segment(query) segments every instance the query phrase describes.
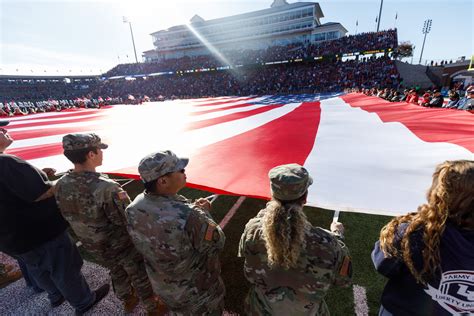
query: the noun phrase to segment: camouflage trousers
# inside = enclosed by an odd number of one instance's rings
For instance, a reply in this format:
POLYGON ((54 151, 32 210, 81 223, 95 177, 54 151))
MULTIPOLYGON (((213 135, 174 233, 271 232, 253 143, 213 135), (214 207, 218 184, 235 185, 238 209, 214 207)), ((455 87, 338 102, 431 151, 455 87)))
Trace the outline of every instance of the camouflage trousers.
POLYGON ((6 273, 6 268, 4 264, 2 263, 0 263, 0 277, 3 277, 6 273))
POLYGON ((225 287, 223 281, 220 277, 213 283, 212 287, 203 292, 198 293, 195 286, 192 291, 187 291, 186 286, 183 285, 183 288, 175 289, 176 281, 173 282, 171 275, 166 283, 159 280, 162 278, 155 272, 158 270, 147 262, 146 263, 146 269, 151 283, 155 292, 165 304, 168 309, 167 315, 178 316, 192 316, 196 315, 215 316, 221 316, 224 309, 224 305, 225 287), (174 295, 176 290, 182 294, 184 292, 188 292, 185 298, 177 299, 177 296, 183 297, 180 295, 174 295), (171 283, 171 287, 167 286, 167 282, 171 283))
POLYGON ((94 254, 100 262, 110 270, 110 275, 114 291, 118 298, 123 301, 127 300, 135 291, 145 307, 147 311, 153 311, 157 309, 157 304, 153 290, 147 275, 143 258, 134 247, 128 251, 126 255, 106 262, 96 254, 94 254))

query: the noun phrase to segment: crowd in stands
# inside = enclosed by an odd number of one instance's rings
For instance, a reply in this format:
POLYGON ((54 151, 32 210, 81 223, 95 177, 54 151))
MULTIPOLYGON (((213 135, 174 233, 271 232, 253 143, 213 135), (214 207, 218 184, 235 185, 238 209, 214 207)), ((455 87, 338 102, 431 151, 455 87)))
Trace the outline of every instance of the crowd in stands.
POLYGON ((400 77, 393 61, 388 56, 378 58, 371 58, 366 61, 325 61, 309 64, 264 66, 222 71, 176 75, 170 75, 144 78, 138 78, 134 80, 107 80, 100 84, 94 92, 93 96, 106 95, 123 96, 129 94, 137 96, 147 95, 153 97, 162 96, 166 98, 209 97, 227 95, 249 95, 328 92, 341 91, 346 88, 351 88, 357 86, 382 86, 399 87, 400 77))
POLYGON ((418 91, 415 89, 406 89, 402 92, 401 92, 394 88, 388 88, 380 89, 376 88, 354 89, 358 92, 360 92, 370 96, 376 96, 391 102, 405 102, 418 105, 425 107, 440 108, 445 108, 470 111, 474 111, 474 85, 469 86, 465 91, 459 85, 448 91, 448 101, 443 97, 440 90, 436 89, 423 91, 418 91), (461 95, 465 95, 462 98, 461 95))
POLYGON ((232 65, 250 65, 283 60, 303 59, 313 57, 342 55, 340 54, 378 50, 393 49, 397 47, 397 30, 388 30, 379 32, 363 33, 355 35, 347 36, 338 39, 312 44, 291 44, 284 46, 274 46, 264 49, 257 50, 245 49, 223 51, 222 54, 225 58, 225 60, 217 58, 213 55, 186 57, 162 60, 158 62, 149 63, 121 64, 104 74, 105 77, 134 75, 184 70, 188 70, 202 68, 213 68, 225 66, 229 63, 232 65))
POLYGON ((11 80, 5 79, 0 80, 0 96, 12 100, 34 101, 47 100, 52 98, 60 100, 61 99, 73 99, 84 96, 92 89, 93 89, 98 79, 96 78, 85 81, 68 83, 64 79, 60 80, 56 79, 28 79, 30 80, 15 79, 11 80))

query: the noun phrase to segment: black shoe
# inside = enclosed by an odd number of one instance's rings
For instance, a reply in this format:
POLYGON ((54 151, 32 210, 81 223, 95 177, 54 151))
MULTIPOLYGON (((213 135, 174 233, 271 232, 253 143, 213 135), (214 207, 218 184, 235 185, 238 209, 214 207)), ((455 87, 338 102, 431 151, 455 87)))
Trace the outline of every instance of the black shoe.
POLYGON ((95 295, 95 299, 91 305, 84 309, 80 311, 78 310, 75 311, 75 315, 77 316, 81 316, 85 313, 91 309, 108 294, 110 287, 110 285, 109 284, 105 284, 103 285, 94 291, 95 295))
MULTIPOLYGON (((61 298, 54 302, 51 302, 51 307, 54 308, 55 308, 61 305, 65 302, 65 299, 62 295, 61 298)), ((39 293, 38 291, 37 293, 39 293)))

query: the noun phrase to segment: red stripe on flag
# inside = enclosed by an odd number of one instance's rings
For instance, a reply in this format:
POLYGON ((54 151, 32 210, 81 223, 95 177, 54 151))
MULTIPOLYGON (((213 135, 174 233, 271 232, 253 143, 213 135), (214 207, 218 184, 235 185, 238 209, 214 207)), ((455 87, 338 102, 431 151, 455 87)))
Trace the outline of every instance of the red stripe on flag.
POLYGON ((190 165, 186 168, 189 179, 189 186, 216 192, 228 192, 257 197, 270 197, 269 185, 262 186, 261 183, 269 184, 268 171, 279 164, 296 163, 303 165, 314 144, 320 120, 321 111, 319 102, 309 102, 303 104, 290 113, 252 130, 200 149, 190 157, 190 165))
POLYGON ((276 105, 266 106, 248 111, 235 113, 219 117, 206 120, 198 121, 189 123, 184 130, 190 130, 202 128, 209 126, 227 122, 236 120, 254 115, 268 111, 282 106, 282 104, 278 104, 276 105))
POLYGON ((8 132, 14 140, 21 140, 41 137, 57 135, 62 135, 72 133, 77 133, 89 131, 96 131, 101 129, 101 125, 88 125, 86 126, 75 126, 58 128, 54 128, 42 129, 39 127, 36 129, 24 131, 14 131, 8 132))
MULTIPOLYGON (((94 121, 100 120, 103 116, 101 115, 96 115, 98 116, 88 117, 76 117, 67 119, 67 118, 63 119, 63 117, 57 117, 62 119, 58 120, 57 120, 45 122, 37 122, 33 121, 29 122, 28 121, 24 121, 18 124, 13 125, 9 125, 10 128, 14 128, 33 127, 38 127, 48 125, 48 126, 67 123, 67 124, 71 124, 79 122, 94 121)), ((51 119, 53 118, 48 118, 51 119)))
POLYGON ((358 107, 368 112, 377 114, 383 122, 398 122, 404 125, 413 133, 422 140, 428 142, 445 142, 455 144, 463 147, 474 153, 474 115, 466 111, 440 108, 427 108, 403 102, 392 103, 379 98, 356 93, 352 93, 340 97, 352 107, 358 107))
POLYGON ((62 154, 63 152, 62 143, 55 143, 51 144, 46 144, 35 146, 31 146, 6 150, 8 154, 17 156, 25 160, 29 160, 34 159, 47 157, 62 154))
POLYGON ((70 109, 68 110, 64 110, 60 112, 49 112, 43 113, 29 114, 23 117, 19 118, 11 119, 11 123, 31 120, 42 119, 57 118, 62 117, 60 118, 66 117, 81 116, 89 114, 93 114, 102 111, 102 109, 70 109))

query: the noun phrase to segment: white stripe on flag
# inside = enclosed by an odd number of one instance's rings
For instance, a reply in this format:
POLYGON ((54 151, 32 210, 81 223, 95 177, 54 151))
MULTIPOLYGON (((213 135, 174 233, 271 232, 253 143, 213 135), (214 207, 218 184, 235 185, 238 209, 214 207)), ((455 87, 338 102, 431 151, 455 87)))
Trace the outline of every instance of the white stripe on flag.
POLYGON ((321 119, 314 146, 304 165, 315 180, 309 189, 308 204, 315 206, 343 211, 357 211, 376 214, 397 215, 412 211, 425 201, 425 193, 431 183, 431 177, 436 165, 446 160, 455 159, 474 159, 473 154, 462 147, 448 143, 430 143, 422 141, 401 123, 383 123, 377 115, 360 109, 351 107, 338 97, 321 101, 321 119))

